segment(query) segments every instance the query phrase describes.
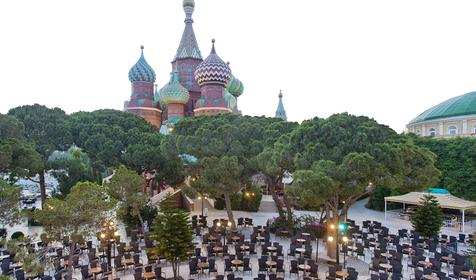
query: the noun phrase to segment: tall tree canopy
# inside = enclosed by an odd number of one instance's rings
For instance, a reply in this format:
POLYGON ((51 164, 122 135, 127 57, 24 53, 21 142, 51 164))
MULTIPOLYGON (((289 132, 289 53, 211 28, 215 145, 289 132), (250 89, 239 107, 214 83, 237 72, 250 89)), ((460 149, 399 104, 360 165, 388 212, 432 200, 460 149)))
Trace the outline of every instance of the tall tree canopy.
POLYGON ((4 181, 0 179, 0 225, 8 225, 12 226, 20 222, 22 217, 21 214, 21 206, 20 202, 21 194, 21 190, 18 186, 11 185, 4 181))
POLYGON ((25 128, 25 138, 32 143, 36 151, 40 154, 42 161, 42 166, 37 170, 39 175, 39 182, 42 202, 44 203, 46 198, 46 194, 45 173, 48 169, 48 165, 47 161, 49 156, 56 150, 65 150, 73 144, 73 138, 71 132, 71 128, 69 120, 69 116, 65 114, 65 112, 58 108, 49 108, 36 104, 18 107, 11 109, 8 114, 15 117, 22 122, 25 128))

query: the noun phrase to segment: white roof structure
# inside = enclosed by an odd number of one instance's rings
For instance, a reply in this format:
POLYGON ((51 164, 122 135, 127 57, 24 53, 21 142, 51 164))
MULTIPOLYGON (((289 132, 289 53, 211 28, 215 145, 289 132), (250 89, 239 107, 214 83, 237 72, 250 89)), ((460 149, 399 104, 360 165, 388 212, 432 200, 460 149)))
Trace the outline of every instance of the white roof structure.
POLYGON ((423 204, 421 202, 422 198, 426 195, 430 195, 435 196, 441 208, 449 209, 468 210, 472 209, 476 209, 476 202, 465 200, 457 197, 450 194, 440 194, 421 192, 411 192, 406 194, 397 196, 385 197, 385 201, 390 202, 404 203, 406 204, 419 205, 423 204))

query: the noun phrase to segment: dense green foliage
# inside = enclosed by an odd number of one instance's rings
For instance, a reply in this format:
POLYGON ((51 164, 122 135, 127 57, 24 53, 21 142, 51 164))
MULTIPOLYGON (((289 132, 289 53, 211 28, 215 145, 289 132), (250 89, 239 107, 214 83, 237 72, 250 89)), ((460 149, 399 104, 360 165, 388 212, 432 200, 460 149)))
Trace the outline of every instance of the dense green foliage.
POLYGON ((141 191, 145 184, 145 180, 143 176, 139 175, 135 172, 126 168, 125 166, 120 166, 115 172, 113 177, 105 185, 109 195, 118 202, 118 209, 121 213, 118 217, 126 217, 129 215, 138 218, 143 232, 145 232, 144 220, 141 212, 145 207, 148 201, 148 196, 141 191))
POLYGON ((190 253, 194 249, 192 233, 190 230, 189 214, 183 210, 169 207, 164 203, 154 222, 152 238, 156 241, 155 247, 157 255, 163 255, 167 261, 171 263, 174 276, 174 279, 177 279, 179 275, 179 267, 180 263, 189 259, 190 253))
POLYGON ((430 237, 434 236, 438 234, 443 224, 444 218, 443 212, 438 203, 435 197, 431 195, 425 195, 422 199, 422 204, 412 216, 411 221, 413 226, 416 231, 421 233, 424 237, 430 237))
MULTIPOLYGON (((258 188, 252 188, 242 193, 235 193, 230 196, 231 204, 231 209, 234 210, 246 211, 257 212, 259 208, 261 202, 262 196, 261 190, 258 188)), ((215 209, 222 210, 225 208, 225 200, 221 197, 217 197, 214 205, 215 209)))
MULTIPOLYGON (((42 224, 47 235, 47 240, 63 242, 65 236, 69 238, 70 244, 68 259, 72 263, 72 258, 75 251, 74 248, 75 244, 95 235, 99 230, 100 225, 106 220, 108 212, 112 209, 113 203, 106 200, 107 196, 106 192, 104 188, 96 184, 88 182, 81 182, 72 187, 70 192, 63 200, 55 198, 48 200, 43 209, 35 213, 35 218, 42 224)), ((73 270, 72 266, 68 266, 66 279, 72 279, 73 270)))
POLYGON ((21 189, 15 186, 11 185, 4 181, 0 179, 0 225, 8 225, 12 226, 20 222, 22 217, 20 207, 21 189))
POLYGON ((427 148, 437 155, 436 167, 441 170, 442 174, 438 183, 438 187, 445 188, 451 193, 456 196, 471 200, 476 201, 476 139, 472 138, 437 139, 426 137, 419 137, 414 139, 416 144, 427 148))

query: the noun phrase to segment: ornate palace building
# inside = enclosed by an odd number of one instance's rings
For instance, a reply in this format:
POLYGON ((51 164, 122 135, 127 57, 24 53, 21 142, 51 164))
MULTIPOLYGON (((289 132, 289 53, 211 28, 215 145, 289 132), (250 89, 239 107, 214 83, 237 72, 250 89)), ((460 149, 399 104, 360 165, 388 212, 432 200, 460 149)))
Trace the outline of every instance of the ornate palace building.
POLYGON ((185 116, 211 115, 232 112, 239 113, 237 106, 237 99, 243 92, 244 88, 241 81, 234 77, 228 63, 224 62, 218 55, 215 49, 215 41, 212 39, 212 47, 209 56, 203 60, 193 29, 193 21, 192 17, 195 6, 194 0, 183 0, 183 7, 185 14, 185 28, 178 48, 172 63, 172 70, 170 81, 159 90, 157 89, 155 72, 145 59, 142 46, 139 61, 129 70, 129 78, 132 87, 130 100, 125 102, 124 107, 125 111, 141 116, 154 125, 163 129, 171 129, 176 122, 185 116))

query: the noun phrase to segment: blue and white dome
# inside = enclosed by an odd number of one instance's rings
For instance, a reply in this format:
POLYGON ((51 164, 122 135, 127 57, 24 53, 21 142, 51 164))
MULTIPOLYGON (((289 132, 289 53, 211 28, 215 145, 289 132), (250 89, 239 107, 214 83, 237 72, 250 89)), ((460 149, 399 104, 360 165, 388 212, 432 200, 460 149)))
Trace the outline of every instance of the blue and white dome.
POLYGON ((139 59, 135 65, 129 70, 129 80, 132 82, 147 82, 154 83, 156 79, 156 75, 154 71, 150 65, 147 62, 144 57, 143 52, 144 47, 142 45, 141 47, 141 55, 139 59))

